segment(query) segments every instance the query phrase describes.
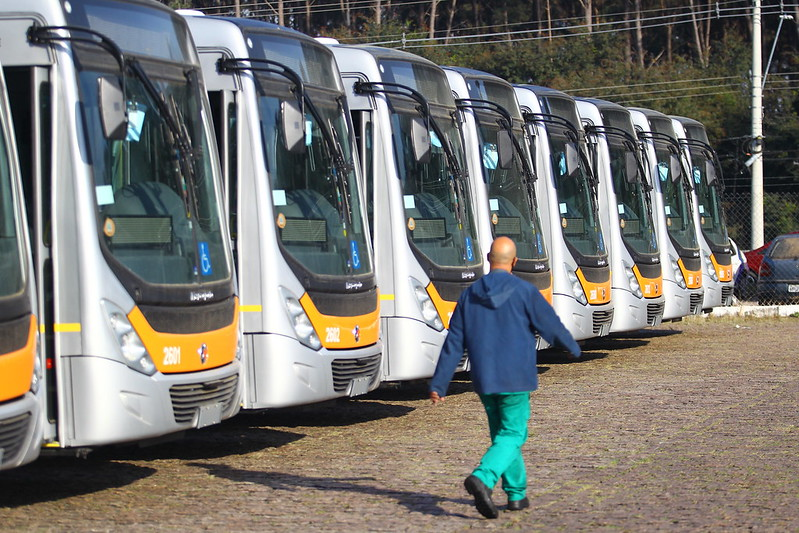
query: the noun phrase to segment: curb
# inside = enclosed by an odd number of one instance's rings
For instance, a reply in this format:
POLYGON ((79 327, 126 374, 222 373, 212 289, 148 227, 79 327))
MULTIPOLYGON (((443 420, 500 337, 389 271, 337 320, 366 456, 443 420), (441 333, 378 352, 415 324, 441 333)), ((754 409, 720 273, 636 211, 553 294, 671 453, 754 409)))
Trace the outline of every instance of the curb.
POLYGON ((756 318, 775 317, 785 317, 799 315, 799 305, 780 305, 768 306, 746 305, 734 305, 726 307, 713 307, 710 313, 705 313, 683 317, 683 319, 707 319, 721 317, 752 317, 756 318))

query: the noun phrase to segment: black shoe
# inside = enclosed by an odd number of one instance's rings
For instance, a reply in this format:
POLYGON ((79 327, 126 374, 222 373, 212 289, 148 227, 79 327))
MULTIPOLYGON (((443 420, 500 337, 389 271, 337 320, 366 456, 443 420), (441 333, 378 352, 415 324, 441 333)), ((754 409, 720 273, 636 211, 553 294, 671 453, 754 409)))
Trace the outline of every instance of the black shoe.
POLYGON ((469 475, 464 482, 464 486, 468 493, 474 497, 474 503, 476 508, 484 517, 493 519, 498 517, 498 510, 492 499, 492 492, 480 479, 473 475, 469 475))
POLYGON ((508 501, 507 508, 508 511, 518 511, 529 508, 530 504, 529 500, 526 496, 523 499, 519 500, 508 501))

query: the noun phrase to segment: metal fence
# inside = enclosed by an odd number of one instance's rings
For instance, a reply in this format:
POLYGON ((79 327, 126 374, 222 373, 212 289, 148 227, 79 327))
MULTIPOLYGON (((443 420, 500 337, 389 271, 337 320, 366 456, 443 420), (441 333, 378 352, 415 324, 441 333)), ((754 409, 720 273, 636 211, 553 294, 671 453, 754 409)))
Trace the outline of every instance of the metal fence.
MULTIPOLYGON (((751 262, 749 271, 743 270, 736 273, 736 287, 735 294, 739 301, 760 303, 766 305, 785 303, 799 303, 799 268, 792 268, 780 276, 782 282, 776 292, 766 290, 769 286, 765 275, 758 286, 760 275, 759 269, 762 257, 755 257, 751 262)), ((776 236, 793 232, 799 232, 799 190, 795 191, 771 192, 764 193, 764 242, 768 243, 776 236)), ((747 192, 727 192, 724 196, 724 204, 729 234, 742 251, 750 250, 751 245, 751 195, 747 192)), ((795 263, 799 266, 799 257, 795 263)))

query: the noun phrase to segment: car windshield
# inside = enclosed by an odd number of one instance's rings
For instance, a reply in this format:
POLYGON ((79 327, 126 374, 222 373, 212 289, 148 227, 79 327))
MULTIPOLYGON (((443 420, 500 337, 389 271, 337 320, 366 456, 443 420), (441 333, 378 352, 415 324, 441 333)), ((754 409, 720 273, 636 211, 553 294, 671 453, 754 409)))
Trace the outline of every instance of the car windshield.
POLYGON ((774 244, 769 254, 771 258, 778 259, 799 260, 799 237, 791 237, 777 240, 774 244))

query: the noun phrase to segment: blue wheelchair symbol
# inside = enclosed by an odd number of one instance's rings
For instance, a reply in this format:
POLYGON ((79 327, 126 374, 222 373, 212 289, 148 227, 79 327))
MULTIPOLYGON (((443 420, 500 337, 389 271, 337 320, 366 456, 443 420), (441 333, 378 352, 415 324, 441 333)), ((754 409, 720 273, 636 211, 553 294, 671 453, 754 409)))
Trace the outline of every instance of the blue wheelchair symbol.
POLYGON ((360 267, 360 262, 358 244, 356 241, 352 240, 351 239, 350 244, 351 253, 353 268, 357 271, 360 267))
POLYGON ((469 261, 473 261, 474 259, 474 253, 472 245, 472 241, 470 237, 466 237, 465 240, 466 252, 467 260, 469 261))
POLYGON ((207 242, 199 242, 198 245, 200 263, 200 267, 202 275, 207 276, 211 275, 213 273, 209 250, 207 242))

